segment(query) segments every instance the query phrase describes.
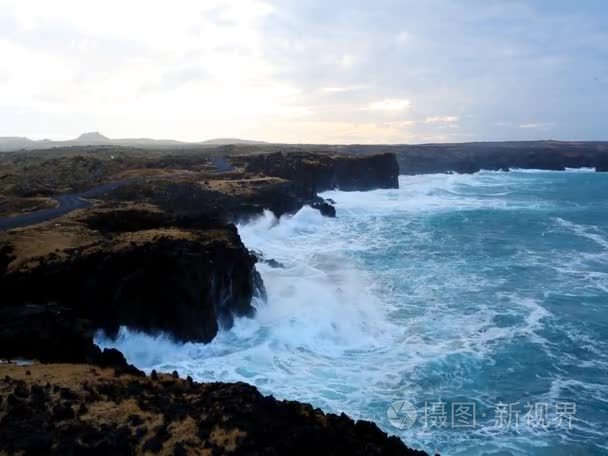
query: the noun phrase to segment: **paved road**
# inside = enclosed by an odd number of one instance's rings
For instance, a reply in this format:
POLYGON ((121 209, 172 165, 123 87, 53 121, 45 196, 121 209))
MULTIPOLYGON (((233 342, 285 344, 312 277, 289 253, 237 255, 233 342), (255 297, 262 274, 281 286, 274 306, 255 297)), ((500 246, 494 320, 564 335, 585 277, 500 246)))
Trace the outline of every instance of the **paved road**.
POLYGON ((132 180, 124 180, 100 185, 85 192, 74 194, 59 195, 53 198, 59 202, 59 207, 49 209, 45 209, 12 217, 0 217, 0 231, 2 231, 36 224, 56 218, 78 209, 91 206, 92 203, 86 199, 96 197, 113 190, 125 184, 132 182, 132 180))

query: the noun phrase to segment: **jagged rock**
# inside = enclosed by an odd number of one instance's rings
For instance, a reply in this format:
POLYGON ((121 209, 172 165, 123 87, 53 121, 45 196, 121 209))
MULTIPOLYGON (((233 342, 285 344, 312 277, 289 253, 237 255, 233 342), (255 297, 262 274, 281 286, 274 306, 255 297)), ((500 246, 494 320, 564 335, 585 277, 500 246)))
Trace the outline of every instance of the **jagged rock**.
POLYGON ((252 250, 251 252, 256 258, 259 263, 269 264, 268 265, 273 268, 283 268, 286 266, 280 262, 272 258, 266 258, 263 252, 256 250, 252 250))
POLYGON ((264 261, 264 263, 268 264, 271 268, 276 268, 274 269, 280 268, 284 268, 285 266, 280 262, 274 259, 269 259, 264 261))
POLYGON ((264 397, 255 387, 242 383, 194 383, 165 374, 159 375, 161 381, 154 381, 149 378, 127 375, 116 378, 110 369, 98 369, 98 375, 92 375, 90 365, 35 365, 29 367, 31 376, 24 375, 24 367, 6 364, 0 368, 9 378, 0 381, 0 453, 87 454, 140 454, 147 451, 162 454, 174 454, 176 441, 181 443, 179 450, 187 454, 213 449, 213 454, 293 454, 297 455, 324 454, 425 456, 426 452, 409 449, 397 436, 390 437, 371 422, 353 420, 345 415, 326 414, 308 404, 292 401, 279 401, 272 397, 264 397), (34 386, 48 381, 52 388, 45 390, 40 387, 34 399, 34 386), (70 390, 72 399, 68 402, 55 391, 70 390), (21 388, 28 394, 18 399, 13 392, 21 388), (93 400, 89 399, 92 391, 97 392, 93 400))
POLYGON ((150 229, 151 220, 163 224, 172 222, 154 212, 154 216, 142 216, 146 209, 140 207, 137 211, 122 211, 123 220, 101 221, 97 210, 92 227, 90 213, 86 211, 64 219, 62 225, 45 224, 0 235, 0 244, 4 245, 0 266, 7 269, 0 277, 3 299, 0 305, 55 302, 70 309, 79 317, 88 319, 96 329, 102 329, 112 336, 123 325, 149 332, 165 331, 178 340, 210 341, 216 334, 220 325, 230 326, 235 316, 251 316, 255 312, 250 302, 253 296, 264 293, 262 281, 254 267, 256 259, 243 245, 234 225, 216 225, 214 229, 202 230, 164 226, 150 229), (109 230, 135 229, 129 214, 145 222, 144 230, 117 232, 109 230))
POLYGON ((325 216, 330 217, 336 217, 336 210, 334 206, 327 201, 316 201, 311 204, 312 209, 313 208, 319 210, 320 213, 325 216))

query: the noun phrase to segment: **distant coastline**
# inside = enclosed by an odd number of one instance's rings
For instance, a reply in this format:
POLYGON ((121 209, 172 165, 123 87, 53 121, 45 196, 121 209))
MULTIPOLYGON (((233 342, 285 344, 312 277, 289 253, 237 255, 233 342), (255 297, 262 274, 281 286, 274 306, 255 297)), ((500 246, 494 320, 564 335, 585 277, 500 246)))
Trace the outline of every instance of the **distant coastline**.
POLYGON ((157 153, 184 154, 205 153, 221 157, 234 155, 282 152, 344 153, 350 155, 373 155, 381 153, 392 153, 396 155, 400 168, 400 173, 409 175, 447 172, 470 173, 482 170, 506 170, 510 168, 560 170, 568 168, 594 168, 599 172, 608 171, 608 141, 556 141, 550 140, 528 141, 495 141, 481 142, 389 145, 385 144, 368 145, 358 144, 343 145, 329 144, 284 144, 233 138, 219 138, 196 142, 186 142, 168 139, 132 138, 112 139, 97 132, 89 132, 71 140, 62 141, 42 140, 36 141, 20 137, 0 137, 0 153, 20 153, 26 151, 46 151, 57 155, 85 153, 90 153, 92 148, 134 149, 143 153, 147 150, 157 153))

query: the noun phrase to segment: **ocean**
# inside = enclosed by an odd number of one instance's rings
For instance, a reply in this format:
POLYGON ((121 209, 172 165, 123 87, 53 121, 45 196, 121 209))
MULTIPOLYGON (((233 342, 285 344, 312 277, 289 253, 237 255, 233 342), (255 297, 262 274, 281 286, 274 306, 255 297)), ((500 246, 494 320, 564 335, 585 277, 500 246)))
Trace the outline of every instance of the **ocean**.
POLYGON ((277 268, 264 263, 257 264, 268 291, 267 302, 256 302, 257 314, 254 319, 240 319, 209 344, 174 344, 164 337, 152 337, 121 329, 118 340, 97 339, 102 346, 117 346, 135 365, 146 370, 178 371, 199 381, 245 381, 278 398, 305 401, 328 412, 344 412, 354 418, 372 420, 388 433, 401 437, 409 446, 447 455, 608 455, 608 174, 583 169, 562 172, 522 171, 400 176, 400 189, 354 192, 330 191, 321 196, 335 200, 338 217, 330 220, 308 207, 278 220, 269 213, 238 228, 245 245, 284 265, 277 268))

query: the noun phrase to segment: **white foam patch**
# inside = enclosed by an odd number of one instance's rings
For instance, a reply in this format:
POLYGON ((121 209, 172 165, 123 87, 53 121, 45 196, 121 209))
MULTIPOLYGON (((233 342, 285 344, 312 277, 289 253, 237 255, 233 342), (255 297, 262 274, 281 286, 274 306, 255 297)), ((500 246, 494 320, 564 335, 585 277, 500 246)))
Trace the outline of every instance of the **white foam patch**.
POLYGON ((558 225, 568 230, 576 235, 593 241, 604 249, 608 249, 608 234, 596 226, 587 226, 569 221, 562 218, 556 217, 555 219, 558 225))
POLYGON ((596 167, 591 167, 571 168, 567 167, 563 170, 549 170, 537 169, 515 168, 510 168, 510 172, 521 173, 535 174, 554 173, 596 173, 596 167))

